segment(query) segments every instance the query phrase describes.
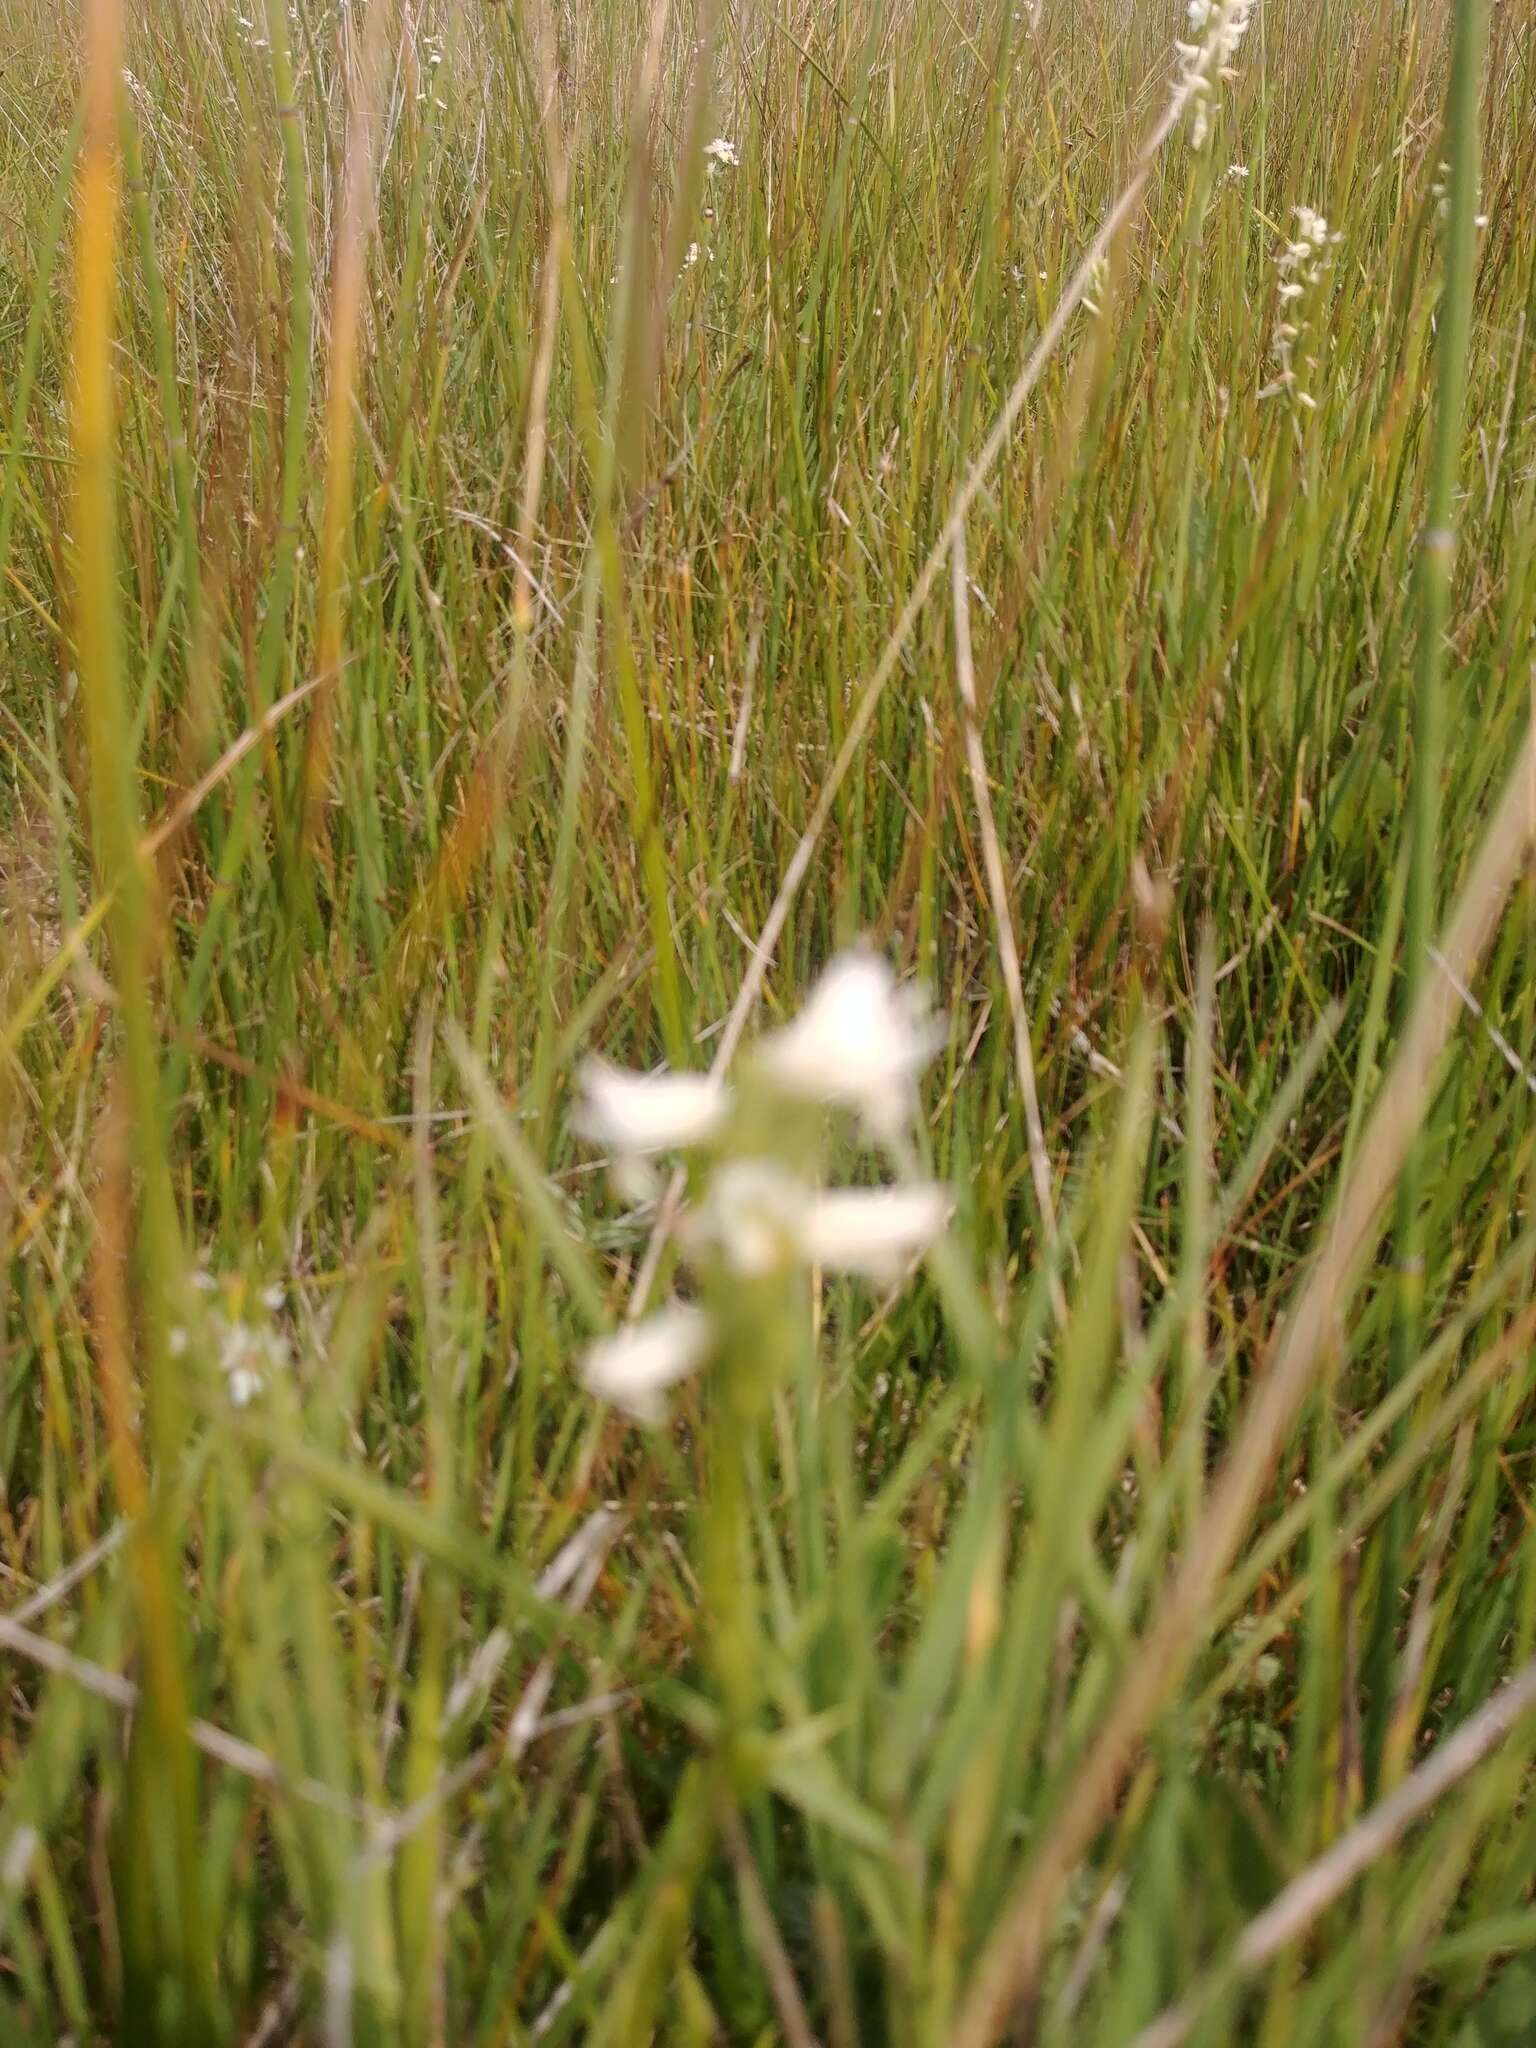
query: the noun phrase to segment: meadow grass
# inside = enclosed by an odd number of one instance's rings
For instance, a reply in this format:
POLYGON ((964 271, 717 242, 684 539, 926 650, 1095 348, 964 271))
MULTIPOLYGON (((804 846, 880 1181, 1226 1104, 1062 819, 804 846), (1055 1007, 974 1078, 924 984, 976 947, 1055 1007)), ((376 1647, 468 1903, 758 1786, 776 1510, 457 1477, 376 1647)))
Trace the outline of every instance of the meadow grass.
POLYGON ((1536 626, 1536 18, 1517 0, 1261 0, 1225 77, 1176 0, 722 6, 715 0, 8 0, 0 81, 0 1243, 0 2041, 33 2042, 1092 2044, 1502 2048, 1536 2029, 1536 1611, 1530 718, 1536 626), (635 1205, 572 1123, 580 1059, 742 1076, 726 1141, 843 1182, 934 1177, 954 1193, 951 1228, 899 1282, 728 1268, 685 1223, 721 1171, 709 1146, 635 1205), (930 989, 944 1027, 914 1128, 885 1143, 775 1098, 752 1051, 857 940, 930 989), (584 1347, 675 1294, 707 1304, 715 1354, 648 1430, 583 1387, 584 1347))

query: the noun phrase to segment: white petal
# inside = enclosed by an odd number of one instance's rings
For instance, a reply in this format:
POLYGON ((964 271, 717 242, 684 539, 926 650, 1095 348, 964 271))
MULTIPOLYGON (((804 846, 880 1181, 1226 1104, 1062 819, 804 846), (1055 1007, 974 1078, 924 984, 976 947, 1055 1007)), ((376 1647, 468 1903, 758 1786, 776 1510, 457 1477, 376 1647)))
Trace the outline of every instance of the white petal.
POLYGON ((621 1407, 641 1421, 654 1424, 664 1420, 663 1391, 695 1371, 707 1355, 714 1335, 710 1317, 698 1307, 675 1303, 588 1346, 579 1369, 583 1383, 592 1395, 621 1407))
POLYGON ((701 1143, 717 1131, 727 1110, 727 1095, 723 1082, 708 1075, 676 1074, 665 1071, 643 1075, 625 1071, 596 1058, 585 1061, 581 1075, 582 1097, 575 1120, 579 1133, 589 1140, 635 1156, 701 1143))
POLYGON ((611 1171, 612 1184, 620 1199, 633 1209, 642 1208, 655 1200, 662 1187, 662 1176, 649 1158, 631 1153, 621 1153, 616 1156, 611 1171))
POLYGON ((260 1375, 248 1366, 236 1366, 228 1373, 227 1388, 231 1404, 238 1408, 244 1408, 261 1393, 264 1383, 260 1375))
POLYGON ((943 1230, 949 1210, 949 1191, 935 1183, 872 1189, 839 1189, 816 1194, 802 1223, 801 1244, 806 1257, 831 1270, 861 1275, 877 1281, 894 1280, 909 1260, 926 1249, 943 1230))
POLYGON ((898 986, 886 961, 861 948, 838 957, 825 971, 797 1019, 764 1041, 759 1055, 763 1070, 785 1091, 816 1101, 842 1104, 858 1109, 875 1136, 891 1136, 911 1112, 916 1077, 941 1044, 944 1036, 920 989, 898 986))

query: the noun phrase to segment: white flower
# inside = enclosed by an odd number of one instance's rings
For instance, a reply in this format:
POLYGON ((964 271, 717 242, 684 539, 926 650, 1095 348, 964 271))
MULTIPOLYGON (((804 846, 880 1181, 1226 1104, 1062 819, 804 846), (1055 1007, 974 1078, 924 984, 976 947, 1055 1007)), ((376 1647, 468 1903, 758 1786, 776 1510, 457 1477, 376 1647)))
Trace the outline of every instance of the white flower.
POLYGON ((665 1420, 664 1391, 699 1368, 715 1339, 712 1321, 703 1309, 675 1302, 653 1314, 589 1345, 579 1369, 584 1386, 596 1397, 619 1406, 643 1423, 654 1425, 665 1420))
POLYGON ((943 1042, 943 1029, 931 1015, 924 994, 913 986, 898 987, 888 965, 870 951, 856 950, 838 957, 825 971, 798 1018, 763 1041, 759 1054, 760 1069, 787 1094, 856 1109, 873 1138, 893 1138, 914 1110, 916 1077, 943 1042))
POLYGON ((218 1362, 225 1376, 227 1392, 233 1407, 244 1408, 263 1392, 273 1372, 282 1370, 288 1363, 288 1350, 281 1337, 272 1331, 215 1316, 212 1325, 218 1337, 218 1362))
POLYGON ((725 137, 717 137, 707 144, 703 153, 712 170, 721 167, 736 167, 739 163, 739 155, 735 144, 725 137))
POLYGON ((1234 161, 1228 168, 1226 175, 1230 182, 1239 183, 1246 181, 1250 176, 1249 168, 1246 164, 1234 161))
POLYGON ((800 1222, 800 1243, 806 1258, 830 1270, 859 1275, 880 1283, 894 1281, 908 1260, 926 1250, 942 1231, 949 1211, 949 1193, 938 1184, 926 1183, 873 1189, 839 1189, 816 1193, 800 1222))
POLYGON ((655 1201, 662 1187, 662 1176, 651 1158, 633 1154, 617 1154, 613 1160, 610 1175, 615 1191, 624 1203, 635 1209, 643 1208, 655 1201))
POLYGON ((745 1158, 722 1166, 686 1227, 689 1247, 716 1249, 736 1274, 753 1279, 795 1264, 816 1264, 834 1272, 859 1275, 880 1282, 893 1281, 910 1258, 926 1249, 942 1230, 950 1207, 947 1190, 933 1183, 891 1187, 817 1190, 774 1161, 745 1158))
POLYGON ((800 1258, 804 1220, 815 1199, 813 1190, 787 1169, 769 1160, 745 1158, 726 1162, 714 1176, 703 1200, 686 1221, 688 1245, 717 1251, 735 1272, 747 1278, 760 1277, 800 1258))
POLYGON ((627 1072, 595 1057, 584 1062, 581 1074, 582 1099, 574 1121, 581 1136, 632 1158, 701 1143, 717 1132, 726 1112, 729 1097, 722 1081, 711 1076, 662 1072, 644 1075, 627 1072))

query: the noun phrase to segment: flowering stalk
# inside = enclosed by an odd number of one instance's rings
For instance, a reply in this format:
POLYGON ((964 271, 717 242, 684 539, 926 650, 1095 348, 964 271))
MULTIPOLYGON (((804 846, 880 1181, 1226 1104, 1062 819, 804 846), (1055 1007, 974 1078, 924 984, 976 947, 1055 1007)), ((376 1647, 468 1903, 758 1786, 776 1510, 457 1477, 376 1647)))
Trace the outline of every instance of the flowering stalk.
POLYGON ((1257 0, 1189 0, 1186 12, 1190 37, 1174 44, 1181 66, 1176 89, 1193 108, 1189 138, 1192 149, 1201 150, 1210 132, 1210 105, 1217 81, 1229 82, 1234 75, 1232 64, 1251 24, 1257 0))
POLYGON ((804 1279, 813 1268, 890 1285, 942 1236, 951 1204, 947 1190, 914 1177, 909 1136, 921 1073, 943 1036, 920 990, 898 986, 888 966, 871 952, 856 948, 831 963, 797 1018, 763 1040, 739 1091, 717 1076, 680 1073, 627 1074, 595 1058, 585 1063, 575 1123, 580 1136, 610 1149, 615 1185, 629 1199, 655 1194, 654 1160, 667 1151, 699 1152, 702 1190, 682 1220, 680 1237, 700 1287, 701 1301, 672 1303, 589 1345, 579 1370, 588 1391, 651 1427, 666 1422, 668 1390, 709 1366, 706 1436, 708 1475, 698 1530, 708 1660, 723 1715, 719 1755, 727 1804, 740 1806, 761 1789, 762 1658, 749 1481, 775 1390, 798 1379, 809 1410, 818 1399, 804 1279), (898 1186, 822 1188, 812 1174, 817 1112, 839 1111, 863 1139, 909 1170, 898 1186))
POLYGON ((1321 213, 1303 204, 1294 208, 1296 231, 1277 261, 1279 314, 1270 342, 1278 374, 1258 395, 1262 400, 1286 391, 1306 409, 1316 409, 1316 398, 1300 385, 1295 368, 1295 352, 1312 310, 1309 297, 1323 287, 1333 250, 1343 239, 1321 213))

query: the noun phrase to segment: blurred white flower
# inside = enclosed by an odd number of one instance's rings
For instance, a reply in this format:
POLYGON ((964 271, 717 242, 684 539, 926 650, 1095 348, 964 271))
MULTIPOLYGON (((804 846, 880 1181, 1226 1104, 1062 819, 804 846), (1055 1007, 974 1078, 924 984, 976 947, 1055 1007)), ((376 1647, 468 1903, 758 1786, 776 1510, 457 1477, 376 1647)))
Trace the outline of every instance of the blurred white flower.
POLYGON ((689 1249, 713 1249, 742 1278, 756 1278, 791 1265, 817 1264, 832 1272, 858 1275, 880 1282, 894 1280, 909 1259, 925 1250, 942 1231, 949 1209, 949 1193, 937 1184, 818 1190, 775 1161, 743 1158, 723 1165, 685 1226, 689 1249))
POLYGON ((218 1363, 225 1376, 227 1392, 232 1405, 238 1408, 246 1407, 263 1392, 273 1374, 286 1368, 289 1362, 287 1346, 276 1332, 215 1316, 212 1324, 218 1340, 218 1363))
POLYGON ((746 1158, 725 1162, 713 1177, 705 1197, 685 1222, 689 1247, 716 1251, 742 1277, 760 1277, 799 1258, 805 1217, 815 1198, 813 1190, 789 1170, 769 1160, 746 1158))
MULTIPOLYGON (((1450 164, 1442 158, 1437 167, 1437 171, 1431 187, 1432 196, 1435 200, 1437 213, 1441 219, 1448 217, 1450 209, 1450 164)), ((1477 211, 1474 215, 1474 227, 1481 231, 1489 225, 1490 216, 1485 212, 1477 211)), ((1482 192, 1482 183, 1480 175, 1477 186, 1477 204, 1481 204, 1482 192)))
POLYGON ((700 259, 704 252, 697 241, 691 241, 688 247, 683 260, 683 269, 692 268, 700 259))
POLYGON ((671 1073, 636 1074, 618 1068, 599 1058, 585 1060, 580 1074, 582 1097, 574 1119, 577 1132, 589 1141, 611 1147, 616 1153, 633 1158, 704 1142, 718 1130, 728 1107, 728 1095, 723 1082, 711 1076, 671 1073))
POLYGON ((1342 241, 1342 234, 1331 230, 1328 220, 1321 212, 1304 205, 1293 208, 1297 226, 1297 239, 1288 245, 1282 265, 1288 260, 1293 267, 1309 268, 1316 263, 1328 246, 1342 241))
POLYGON ((655 1425, 665 1421, 664 1391, 699 1369, 715 1339, 712 1321, 704 1310, 687 1304, 674 1303, 589 1345, 579 1371, 589 1393, 622 1408, 644 1424, 655 1425))
POLYGON ((703 153, 712 170, 721 167, 736 167, 739 163, 739 156, 735 144, 725 137, 717 137, 707 144, 703 153))
POLYGON ((1296 222, 1296 236, 1287 242, 1275 261, 1279 280, 1277 294, 1283 312, 1271 336, 1271 350, 1277 376, 1258 393, 1262 400, 1286 392, 1307 409, 1315 409, 1315 399, 1301 387, 1295 367, 1295 349, 1307 323, 1303 303, 1323 283, 1332 259, 1332 252, 1344 239, 1319 210, 1300 204, 1293 209, 1296 222))
POLYGON ((625 1153, 615 1155, 610 1168, 610 1177, 616 1194, 632 1208, 643 1208, 656 1200, 662 1185, 662 1176, 651 1157, 625 1153))
POLYGON ((944 1041, 943 1027, 932 1015, 924 992, 910 985, 898 987, 887 963, 862 948, 842 955, 828 966, 798 1018, 761 1042, 759 1065, 772 1082, 791 1095, 856 1109, 871 1137, 888 1140, 898 1134, 914 1110, 916 1078, 944 1041))
POLYGON ((1188 0, 1186 14, 1190 38, 1173 43, 1178 63, 1176 90, 1192 108, 1189 135, 1192 149, 1202 149, 1210 131, 1214 81, 1233 78, 1232 62, 1250 27, 1257 0, 1188 0))
POLYGON ((882 1283, 894 1281, 911 1258, 925 1251, 943 1230, 949 1211, 949 1192, 937 1184, 925 1183, 872 1189, 838 1189, 816 1193, 800 1220, 799 1241, 806 1258, 832 1271, 854 1274, 882 1283))

